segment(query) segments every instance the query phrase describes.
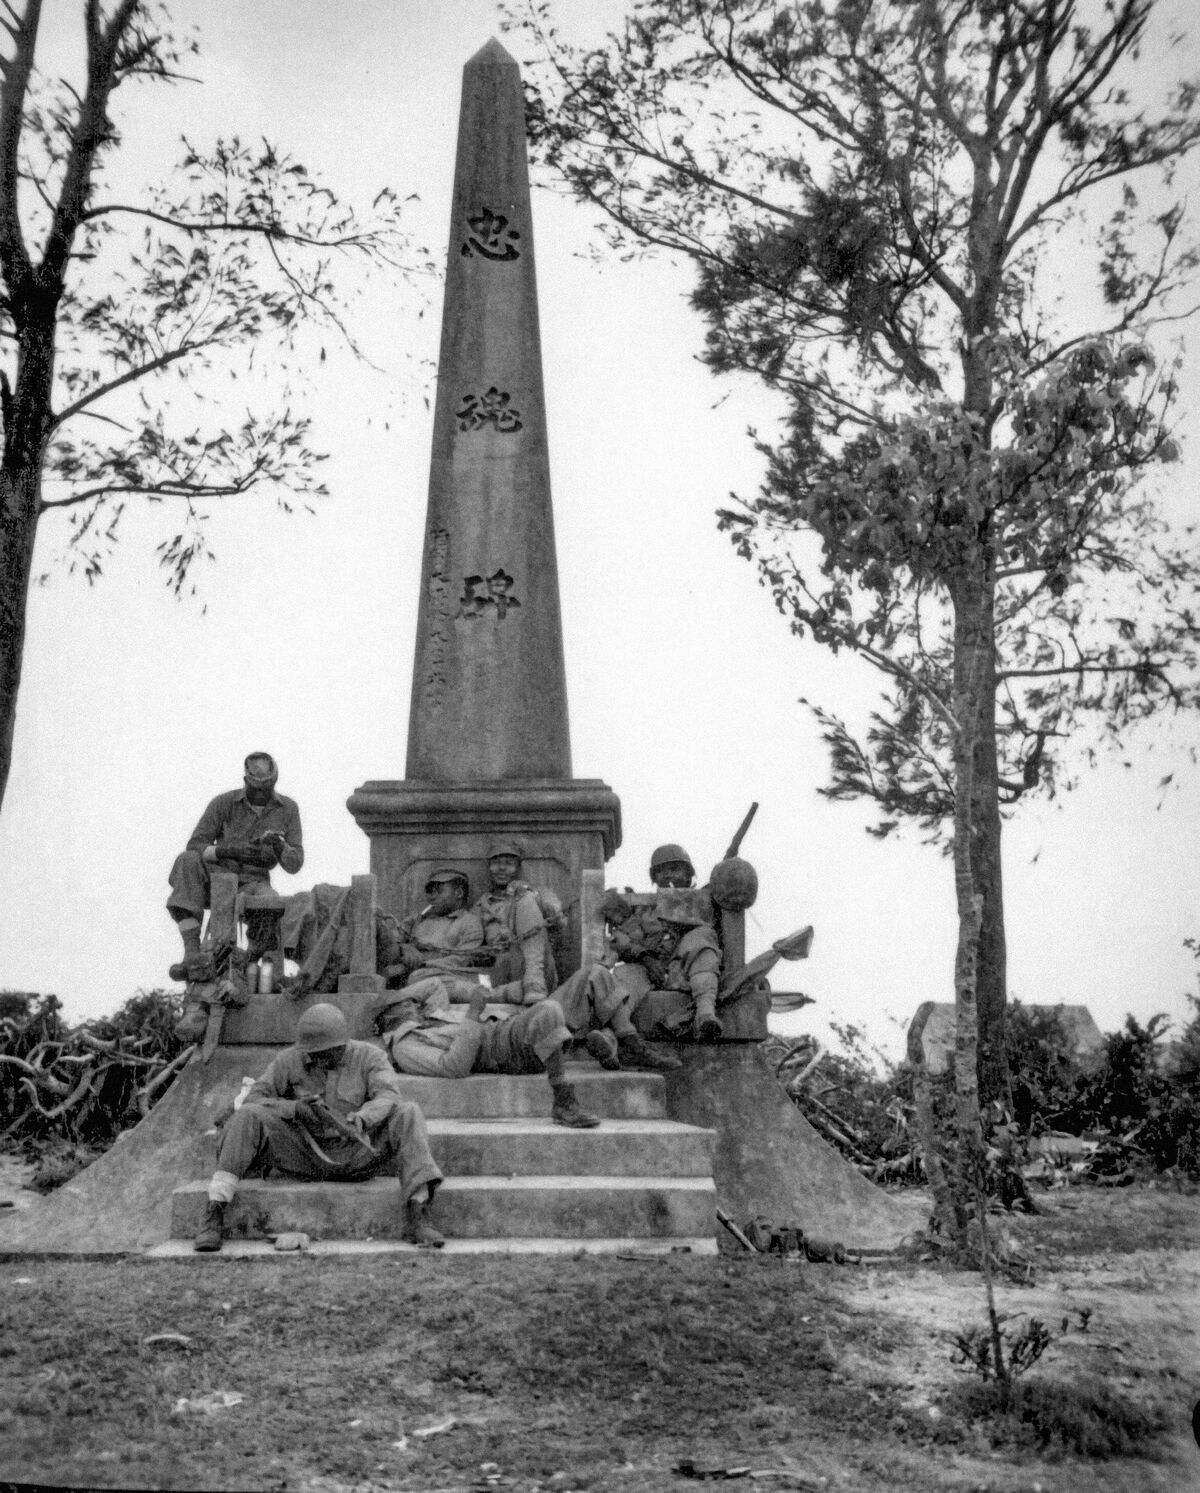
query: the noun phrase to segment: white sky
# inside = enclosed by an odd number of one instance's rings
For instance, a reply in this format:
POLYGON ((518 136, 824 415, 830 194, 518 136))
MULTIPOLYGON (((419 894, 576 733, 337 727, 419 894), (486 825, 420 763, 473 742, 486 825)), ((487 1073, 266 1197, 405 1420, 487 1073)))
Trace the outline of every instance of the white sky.
MULTIPOLYGON (((332 495, 316 517, 283 518, 268 497, 249 497, 211 523, 217 562, 201 572, 199 600, 172 601, 154 564, 153 546, 171 532, 168 514, 127 514, 123 544, 94 589, 54 566, 63 527, 45 522, 36 562, 52 579, 32 596, 14 766, 0 824, 0 987, 59 993, 72 1020, 109 1011, 138 989, 164 983, 179 940, 164 910, 167 870, 209 797, 240 782, 242 756, 263 747, 281 761, 280 788, 301 803, 308 860, 299 878, 274 877, 285 891, 367 870, 368 844, 344 804, 365 779, 402 777, 431 430, 414 361, 435 356, 441 287, 418 322, 412 293, 379 280, 357 305, 355 329, 385 371, 378 374, 331 349, 310 401, 332 495)), ((592 265, 582 257, 595 234, 585 213, 564 199, 536 191, 534 218, 575 775, 605 779, 622 798, 625 842, 608 869, 610 882, 643 886, 653 845, 681 839, 705 876, 753 799, 761 808, 742 850, 758 867, 762 891, 749 916, 749 952, 809 921, 817 932, 809 963, 782 967, 778 984, 816 997, 787 1029, 823 1032, 828 1019, 859 1022, 891 1056, 901 1055, 903 1026, 923 999, 951 999, 955 928, 950 863, 912 837, 880 844, 865 834, 870 806, 828 804, 815 790, 828 779, 824 753, 801 694, 857 721, 870 706, 875 679, 865 667, 793 640, 748 566, 716 531, 713 508, 758 479, 746 425, 767 423, 774 410, 755 387, 716 382, 696 361, 703 329, 685 304, 689 273, 662 263, 592 265)), ((382 184, 419 195, 412 226, 441 263, 447 234, 461 65, 500 27, 488 0, 212 0, 174 7, 201 24, 203 86, 139 90, 123 119, 129 179, 152 179, 175 157, 177 136, 268 135, 365 206, 382 184)), ((1181 1019, 1195 981, 1183 937, 1200 932, 1200 798, 1191 725, 1141 735, 1057 805, 1027 804, 1005 830, 1005 868, 1011 992, 1023 1001, 1088 1003, 1103 1030, 1161 1010, 1181 1019), (1173 770, 1180 785, 1161 805, 1156 782, 1173 770)), ((1171 511, 1191 522, 1200 456, 1194 438, 1171 474, 1171 511)), ((579 26, 621 11, 613 1, 560 7, 579 26)), ((81 4, 47 5, 49 35, 68 35, 81 4)))

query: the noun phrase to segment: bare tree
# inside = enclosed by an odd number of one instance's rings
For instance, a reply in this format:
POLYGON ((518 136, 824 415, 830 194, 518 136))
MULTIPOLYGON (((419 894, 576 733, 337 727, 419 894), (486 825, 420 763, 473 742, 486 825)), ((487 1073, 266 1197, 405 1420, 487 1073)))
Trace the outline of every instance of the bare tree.
POLYGON ((129 500, 176 505, 177 529, 158 549, 166 579, 178 595, 204 548, 205 504, 268 487, 288 511, 325 493, 307 418, 293 410, 287 386, 287 356, 303 326, 330 327, 353 345, 333 276, 335 258, 353 258, 409 276, 420 270, 400 226, 400 200, 388 189, 379 194, 365 223, 301 164, 265 142, 251 147, 234 138, 201 150, 184 141, 182 160, 170 180, 129 201, 112 190, 106 170, 121 145, 112 105, 118 88, 179 81, 197 43, 174 30, 167 7, 149 0, 82 0, 84 74, 79 84, 36 74, 41 0, 2 0, 0 20, 8 39, 0 60, 0 416, 0 804, 11 764, 35 539, 46 516, 63 521, 73 562, 95 580, 129 500), (231 404, 213 410, 197 377, 202 370, 227 371, 270 346, 282 352, 277 407, 261 413, 231 404))

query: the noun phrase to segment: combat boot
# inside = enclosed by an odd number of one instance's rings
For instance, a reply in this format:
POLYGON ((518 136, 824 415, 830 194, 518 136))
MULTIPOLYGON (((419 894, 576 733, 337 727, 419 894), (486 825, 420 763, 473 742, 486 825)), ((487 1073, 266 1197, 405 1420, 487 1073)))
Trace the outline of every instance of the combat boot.
POLYGON ((587 1052, 598 1062, 601 1068, 610 1071, 619 1070, 622 1065, 618 1057, 618 1042, 613 1033, 607 1030, 598 1029, 588 1032, 585 1043, 587 1052))
POLYGON ((597 1117, 583 1110, 579 1105, 573 1086, 567 1083, 553 1085, 553 1101, 551 1118, 554 1123, 570 1128, 596 1128, 600 1122, 597 1117))
POLYGON ((207 1206, 202 1225, 195 1237, 193 1247, 196 1252, 215 1252, 221 1250, 224 1234, 225 1204, 209 1200, 207 1206))
POLYGON ((433 1226, 428 1217, 428 1202, 410 1199, 406 1206, 406 1220, 403 1235, 404 1240, 421 1248, 442 1248, 445 1242, 444 1236, 433 1226))
POLYGON ((168 972, 172 980, 191 983, 208 983, 215 979, 215 961, 211 951, 206 950, 185 956, 183 960, 171 965, 168 972))
POLYGON ((699 1042, 714 1042, 723 1035, 723 1027, 715 1011, 715 1001, 712 996, 700 997, 697 1001, 694 1025, 695 1040, 699 1042))
POLYGON ((672 1055, 659 1053, 650 1048, 639 1033, 634 1032, 622 1035, 618 1040, 618 1048, 621 1068, 654 1071, 671 1071, 681 1067, 681 1061, 672 1055))

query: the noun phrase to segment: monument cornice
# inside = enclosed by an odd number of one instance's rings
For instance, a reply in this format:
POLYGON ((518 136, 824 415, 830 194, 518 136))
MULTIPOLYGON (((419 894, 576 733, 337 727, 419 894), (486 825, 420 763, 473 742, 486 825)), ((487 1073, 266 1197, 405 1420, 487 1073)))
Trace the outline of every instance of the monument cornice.
POLYGON ((535 779, 519 781, 509 780, 461 783, 424 780, 370 780, 359 787, 346 802, 350 812, 367 835, 403 832, 407 835, 471 831, 486 823, 492 830, 536 830, 542 833, 599 833, 603 838, 605 859, 611 857, 622 841, 620 799, 604 781, 595 779, 535 779))

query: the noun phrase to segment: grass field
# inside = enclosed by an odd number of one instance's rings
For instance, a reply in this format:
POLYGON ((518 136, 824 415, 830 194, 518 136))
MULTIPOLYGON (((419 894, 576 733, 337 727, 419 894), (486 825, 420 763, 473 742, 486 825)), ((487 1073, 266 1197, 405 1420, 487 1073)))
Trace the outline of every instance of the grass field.
POLYGON ((1161 1192, 1055 1194, 1044 1217, 1020 1222, 1021 1241, 1038 1263, 1036 1285, 1003 1288, 1004 1310, 1088 1320, 1065 1336, 1027 1378, 1026 1422, 991 1420, 978 1382, 950 1364, 949 1332, 984 1317, 980 1279, 921 1266, 837 1268, 762 1257, 571 1258, 390 1256, 358 1261, 323 1259, 68 1262, 21 1259, 0 1263, 0 1478, 77 1486, 221 1489, 684 1489, 702 1486, 695 1472, 748 1469, 737 1481, 747 1488, 1127 1493, 1200 1487, 1200 1457, 1186 1420, 1200 1391, 1200 1198, 1161 1192), (207 1413, 177 1405, 227 1391, 242 1401, 207 1413))

